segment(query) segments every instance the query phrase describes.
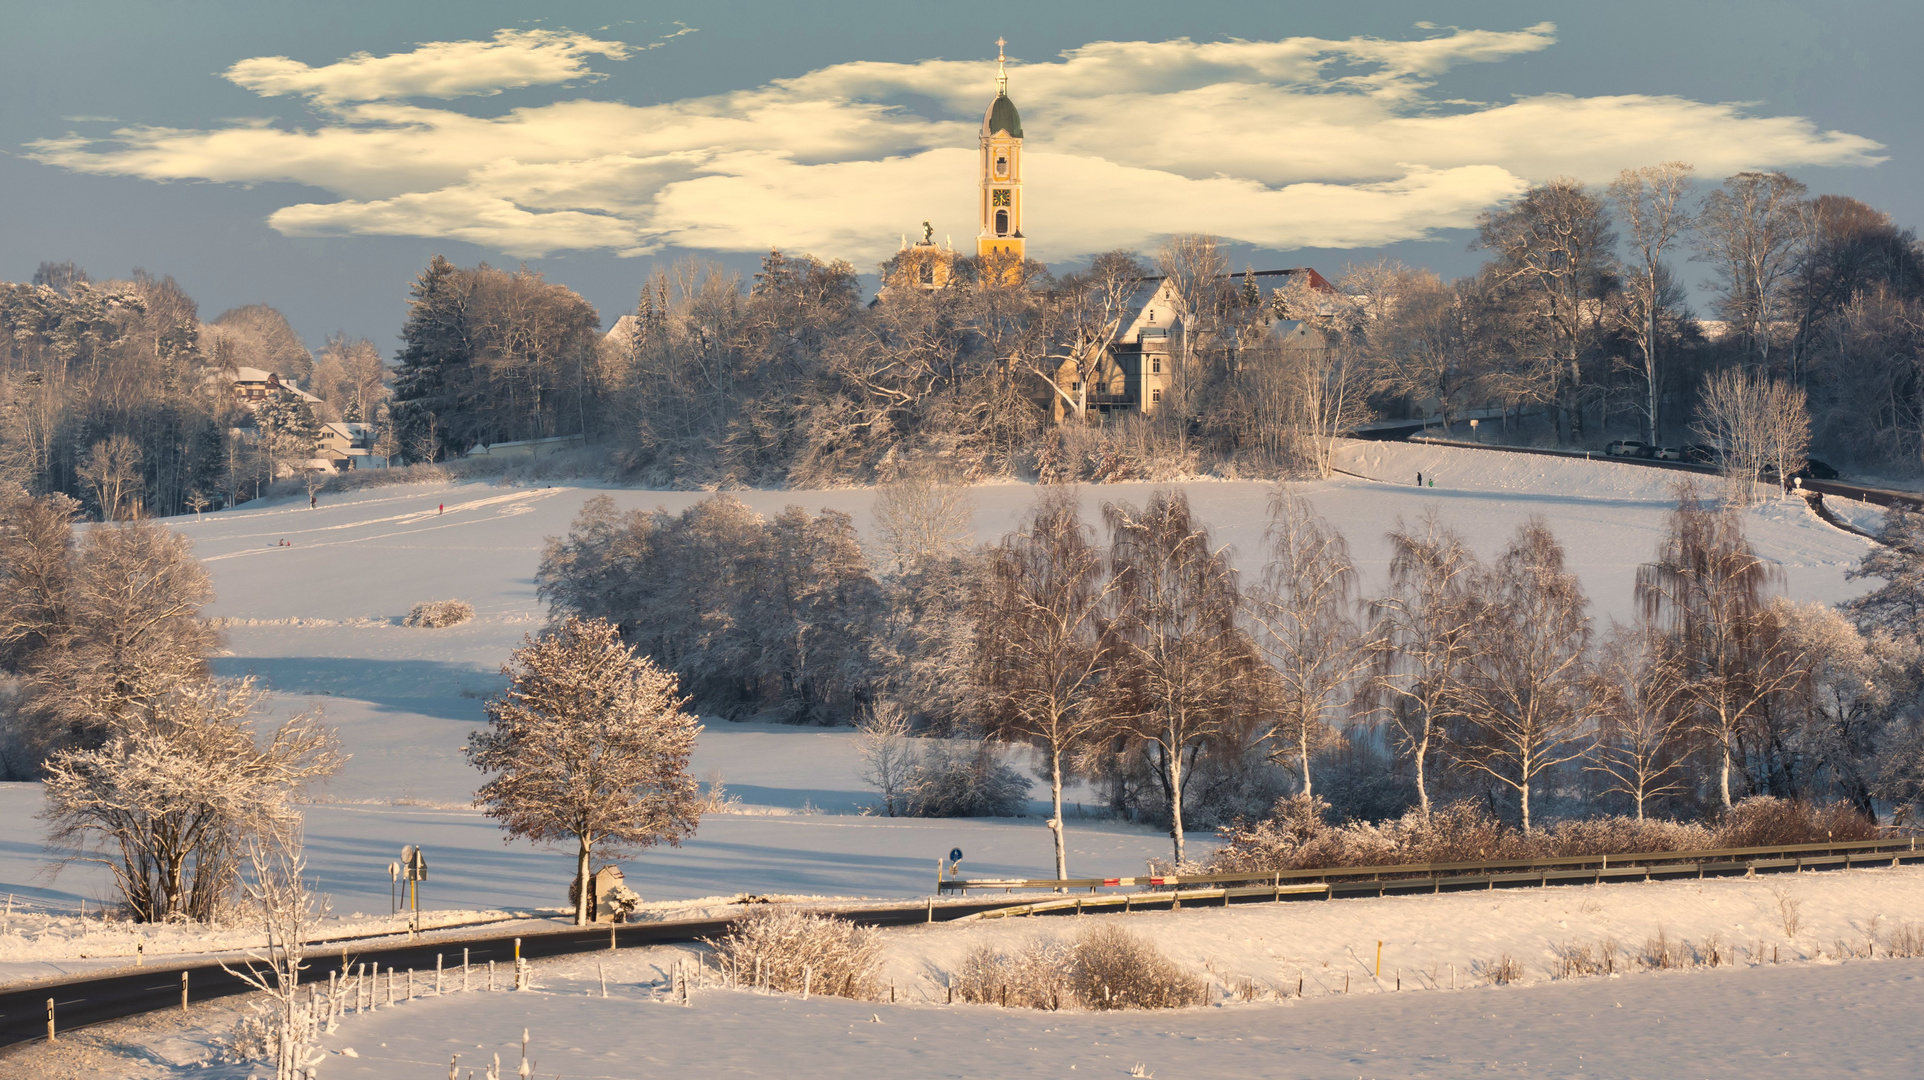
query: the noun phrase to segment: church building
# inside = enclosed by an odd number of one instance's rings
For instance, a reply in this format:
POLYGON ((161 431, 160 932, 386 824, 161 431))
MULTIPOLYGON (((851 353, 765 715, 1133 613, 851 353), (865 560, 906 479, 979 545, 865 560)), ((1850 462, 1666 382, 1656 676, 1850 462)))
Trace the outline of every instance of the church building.
MULTIPOLYGON (((1108 345, 1092 358, 1064 360, 1048 374, 1037 371, 1037 404, 1048 410, 1056 422, 1097 421, 1111 413, 1150 415, 1161 411, 1171 399, 1176 364, 1182 362, 1183 319, 1169 284, 1157 275, 1142 278, 1108 345)), ((977 256, 988 279, 1000 274, 1009 285, 1019 283, 1026 252, 1022 174, 1023 129, 1019 111, 1009 96, 1004 39, 998 39, 996 93, 985 111, 980 136, 977 256)), ((937 246, 931 223, 924 221, 922 239, 911 246, 905 239, 878 302, 893 288, 937 290, 956 285, 954 245, 937 246)), ((1276 288, 1299 276, 1318 291, 1334 295, 1335 290, 1311 267, 1230 275, 1240 279, 1241 288, 1266 306, 1276 288)), ((1266 337, 1282 349, 1323 347, 1322 335, 1298 320, 1273 321, 1266 337)))

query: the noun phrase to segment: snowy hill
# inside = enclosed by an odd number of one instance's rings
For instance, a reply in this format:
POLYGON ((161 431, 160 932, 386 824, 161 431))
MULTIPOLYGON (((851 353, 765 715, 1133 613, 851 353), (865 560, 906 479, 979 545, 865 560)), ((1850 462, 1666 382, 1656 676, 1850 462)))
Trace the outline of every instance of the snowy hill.
MULTIPOLYGON (((191 538, 214 577, 218 598, 207 613, 226 620, 227 654, 216 664, 223 675, 255 674, 276 691, 276 710, 322 708, 354 757, 308 814, 310 865, 339 913, 380 910, 387 864, 405 842, 425 845, 432 867, 423 902, 432 907, 522 907, 560 904, 573 856, 503 844, 496 826, 466 806, 478 778, 460 752, 509 651, 546 619, 532 581, 544 538, 563 532, 586 499, 606 492, 624 507, 686 508, 705 494, 584 488, 503 488, 471 483, 381 488, 327 499, 317 510, 291 499, 169 522, 191 538), (440 631, 401 626, 400 618, 414 602, 453 597, 475 605, 473 622, 440 631)), ((870 798, 858 780, 849 732, 710 724, 693 762, 698 777, 716 770, 751 813, 711 816, 686 848, 650 852, 628 864, 629 880, 651 901, 749 891, 905 896, 927 893, 936 855, 960 845, 974 874, 1033 874, 1049 867, 1049 836, 1040 821, 905 821, 856 816, 870 798)), ((1433 510, 1491 555, 1528 516, 1543 514, 1563 541, 1601 620, 1629 615, 1632 574, 1661 538, 1677 474, 1632 466, 1401 444, 1353 443, 1338 464, 1355 475, 1295 487, 1347 533, 1370 590, 1379 586, 1387 563, 1386 528, 1433 510), (1418 470, 1438 483, 1419 490, 1412 483, 1418 470)), ((1841 600, 1862 588, 1843 579, 1867 542, 1821 523, 1797 501, 1772 501, 1748 513, 1753 541, 1783 568, 1789 594, 1800 599, 1841 600)), ((76 867, 50 882, 40 875, 37 785, 0 785, 0 888, 56 904, 104 898, 105 879, 76 867)), ((1199 514, 1248 572, 1257 571, 1270 484, 1198 481, 1185 486, 1199 514)), ((1151 830, 1071 821, 1071 872, 1130 872, 1168 845, 1151 830)), ((847 511, 867 531, 871 491, 853 490, 736 492, 765 514, 790 504, 847 511)), ((1026 484, 974 488, 977 539, 992 540, 1012 526, 1034 496, 1026 484)), ((1082 490, 1092 519, 1103 501, 1142 501, 1154 485, 1120 484, 1082 490)))

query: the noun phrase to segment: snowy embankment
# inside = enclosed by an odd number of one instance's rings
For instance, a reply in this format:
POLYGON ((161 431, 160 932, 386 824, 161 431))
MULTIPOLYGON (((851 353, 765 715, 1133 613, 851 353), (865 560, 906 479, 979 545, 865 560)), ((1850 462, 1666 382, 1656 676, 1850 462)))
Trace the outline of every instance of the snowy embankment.
MULTIPOLYGON (((1063 918, 973 922, 889 931, 882 963, 897 1003, 760 995, 706 986, 683 1008, 671 1002, 669 975, 691 950, 663 948, 583 955, 536 963, 532 991, 431 996, 346 1017, 326 1041, 325 1077, 437 1076, 452 1054, 479 1071, 498 1052, 512 1075, 525 1027, 540 1075, 616 1078, 659 1075, 825 1077, 1127 1075, 1138 1063, 1157 1076, 1339 1077, 1900 1075, 1912 1052, 1905 1034, 1924 1016, 1924 964, 1882 958, 1924 915, 1924 869, 1902 868, 1742 879, 1604 885, 1063 918), (1097 920, 1126 926, 1211 983, 1211 1006, 1170 1013, 1050 1013, 946 1003, 943 987, 967 954, 981 945, 1011 951, 1038 940, 1070 937, 1097 920), (1616 976, 1571 974, 1561 958, 1582 947, 1598 960, 1607 941, 1618 946, 1616 976), (1487 967, 1508 957, 1517 965, 1513 982, 1492 986, 1487 967), (1673 956, 1669 970, 1650 970, 1659 947, 1673 956)), ((149 1044, 155 1059, 184 1067, 206 1058, 231 1006, 194 1014, 192 1027, 149 1044)))
MULTIPOLYGON (((317 510, 290 499, 174 521, 209 567, 218 595, 207 614, 225 620, 227 654, 215 661, 221 675, 256 675, 271 689, 276 712, 320 708, 353 758, 307 810, 309 870, 342 921, 389 904, 388 864, 406 843, 425 846, 430 864, 424 908, 537 910, 561 904, 574 865, 571 853, 502 843, 500 829, 467 805, 478 778, 460 752, 510 650, 546 620, 532 581, 545 537, 563 533, 588 497, 607 493, 622 507, 684 509, 707 494, 571 487, 507 488, 471 483, 378 488, 328 499, 317 510), (450 597, 474 604, 474 621, 442 630, 399 625, 412 604, 450 597)), ((971 875, 1026 876, 1049 871, 1051 842, 1040 816, 1015 820, 898 820, 860 815, 873 798, 860 781, 850 732, 710 723, 692 763, 698 778, 717 773, 739 802, 733 813, 708 816, 691 842, 624 861, 630 883, 651 901, 689 901, 745 893, 911 897, 929 892, 937 855, 961 846, 971 875)), ((1293 485, 1348 535, 1368 592, 1381 586, 1388 560, 1387 529, 1432 511, 1465 533, 1480 554, 1493 555, 1519 523, 1538 513, 1550 519, 1601 620, 1630 615, 1633 572, 1662 538, 1676 474, 1631 466, 1392 443, 1352 443, 1343 449, 1338 466, 1361 475, 1293 485), (1419 469, 1438 484, 1414 488, 1419 469)), ((1841 601, 1865 587, 1844 580, 1868 542, 1822 524, 1800 502, 1773 500, 1746 513, 1753 542, 1781 566, 1794 598, 1841 601)), ((112 897, 105 871, 83 864, 46 876, 38 784, 0 784, 0 889, 63 912, 112 897)), ((1215 480, 1184 485, 1197 511, 1246 572, 1259 571, 1269 483, 1215 480)), ((1070 819, 1071 873, 1128 873, 1168 848, 1155 830, 1070 819)), ((871 490, 734 492, 763 513, 789 505, 843 510, 870 534, 871 490)), ((1029 485, 1003 484, 974 488, 977 538, 991 541, 1012 527, 1034 497, 1029 485)), ((1082 489, 1092 521, 1105 501, 1142 502, 1155 485, 1120 484, 1082 489)))

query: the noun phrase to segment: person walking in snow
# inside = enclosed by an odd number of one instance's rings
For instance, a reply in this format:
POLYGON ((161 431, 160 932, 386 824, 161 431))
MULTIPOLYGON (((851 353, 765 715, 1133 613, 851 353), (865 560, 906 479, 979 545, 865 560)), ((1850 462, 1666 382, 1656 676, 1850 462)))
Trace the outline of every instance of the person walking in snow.
POLYGON ((1424 480, 1420 470, 1416 475, 1416 485, 1420 488, 1424 486, 1424 480))

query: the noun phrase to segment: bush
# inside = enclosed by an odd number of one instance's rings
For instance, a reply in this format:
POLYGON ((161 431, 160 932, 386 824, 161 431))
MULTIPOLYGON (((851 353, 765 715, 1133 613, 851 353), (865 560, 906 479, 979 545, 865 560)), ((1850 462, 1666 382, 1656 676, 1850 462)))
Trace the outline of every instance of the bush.
POLYGON ((958 745, 944 741, 938 742, 913 765, 906 786, 906 815, 918 817, 1009 817, 1019 815, 1025 808, 1031 781, 1003 761, 993 744, 958 745))
MULTIPOLYGON (((1427 817, 1413 809, 1397 819, 1379 823, 1356 822, 1333 827, 1327 803, 1297 796, 1278 801, 1268 818, 1255 823, 1242 822, 1218 832, 1225 842, 1207 864, 1208 871, 1229 873, 1359 866, 1630 854, 1737 846, 1724 843, 1724 834, 1699 825, 1649 819, 1610 817, 1563 822, 1528 835, 1492 816, 1482 804, 1468 801, 1437 807, 1427 817)), ((1743 820, 1773 820, 1777 817, 1748 813, 1743 820)), ((1760 840, 1758 844, 1795 841, 1760 840)))
POLYGON ((1175 1008, 1206 1003, 1206 981, 1184 971, 1146 940, 1114 924, 1097 924, 1082 936, 1075 949, 1076 965, 1073 978, 1077 996, 1090 1010, 1175 1008))
POLYGON ((763 983, 777 992, 802 992, 805 972, 810 976, 812 992, 859 999, 869 998, 874 992, 881 945, 877 931, 831 916, 810 914, 793 908, 771 907, 759 909, 740 920, 720 942, 708 941, 723 968, 741 986, 753 985, 758 973, 763 983))
POLYGON ((1845 804, 1817 804, 1765 796, 1753 796, 1737 803, 1717 821, 1713 841, 1715 848, 1753 847, 1803 843, 1842 842, 1876 839, 1876 825, 1845 804))
POLYGON ((1003 953, 990 946, 979 946, 966 957, 954 985, 959 996, 966 1002, 1048 1010, 1060 1009, 1065 1003, 1074 1007, 1073 975, 1076 964, 1074 948, 1056 942, 1038 942, 1014 953, 1003 953))
POLYGON ((1093 925, 1071 944, 1054 941, 1037 942, 1015 953, 1002 953, 987 945, 974 950, 966 959, 954 986, 964 1001, 1036 1009, 1084 1008, 1095 1010, 1176 1008, 1202 1004, 1207 1000, 1207 982, 1184 971, 1143 938, 1111 922, 1093 925))
POLYGON ((404 620, 404 625, 416 627, 440 628, 458 625, 471 620, 474 614, 472 606, 461 600, 422 602, 413 606, 404 620))

